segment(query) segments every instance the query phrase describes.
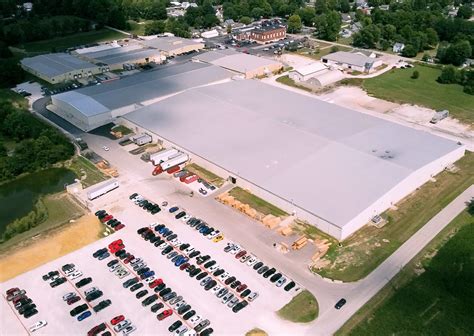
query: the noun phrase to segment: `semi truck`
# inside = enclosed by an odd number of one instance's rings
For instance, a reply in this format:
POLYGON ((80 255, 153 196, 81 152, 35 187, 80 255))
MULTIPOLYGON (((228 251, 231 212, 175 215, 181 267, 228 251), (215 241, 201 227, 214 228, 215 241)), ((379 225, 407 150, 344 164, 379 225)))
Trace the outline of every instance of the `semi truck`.
POLYGON ((119 181, 113 178, 106 181, 92 187, 87 190, 87 196, 89 200, 93 200, 115 189, 119 187, 119 181))
POLYGON ((168 160, 175 155, 179 154, 179 151, 173 148, 163 150, 154 154, 150 155, 150 161, 156 166, 160 164, 160 163, 168 160))

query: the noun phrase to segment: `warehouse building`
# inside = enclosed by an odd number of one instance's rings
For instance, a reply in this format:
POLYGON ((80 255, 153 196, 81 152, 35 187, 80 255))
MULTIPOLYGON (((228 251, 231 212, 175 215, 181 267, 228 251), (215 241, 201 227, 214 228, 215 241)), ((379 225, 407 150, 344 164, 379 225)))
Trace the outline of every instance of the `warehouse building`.
POLYGON ((95 64, 105 66, 111 70, 117 70, 126 69, 134 66, 146 64, 151 62, 158 63, 162 63, 162 56, 158 50, 150 48, 146 48, 140 45, 131 45, 125 46, 115 45, 111 45, 107 48, 103 48, 100 50, 95 51, 95 50, 85 52, 81 50, 78 54, 78 57, 95 64))
POLYGON ((307 65, 300 67, 294 69, 289 72, 289 78, 293 80, 299 84, 312 89, 317 89, 334 83, 345 78, 342 72, 336 69, 330 70, 325 64, 318 62, 314 62, 307 65))
POLYGON ((87 61, 78 58, 66 53, 51 53, 22 59, 20 62, 23 69, 28 72, 50 83, 55 84, 67 81, 90 77, 94 75, 107 71, 107 67, 99 66, 87 61))
POLYGON ((204 43, 196 42, 192 40, 179 37, 171 36, 166 36, 164 37, 159 37, 142 41, 141 42, 144 46, 156 49, 160 51, 166 57, 179 55, 190 52, 197 51, 204 49, 204 43))
POLYGON ((122 122, 137 133, 145 132, 153 136, 166 147, 174 147, 189 154, 191 160, 283 209, 305 220, 338 239, 344 239, 366 224, 376 215, 381 213, 405 197, 464 154, 464 146, 437 136, 354 111, 310 97, 252 80, 242 80, 191 89, 137 110, 122 117, 122 122))
POLYGON ((212 51, 200 54, 192 58, 195 60, 211 64, 230 70, 243 75, 247 79, 264 76, 280 70, 282 69, 283 65, 276 61, 261 57, 238 52, 230 49, 223 49, 225 50, 212 51))
POLYGON ((107 83, 83 88, 58 94, 52 96, 52 103, 46 108, 85 131, 89 131, 113 121, 120 116, 157 101, 167 96, 196 87, 230 79, 233 74, 226 70, 213 65, 191 62, 174 66, 170 66, 160 70, 143 72, 107 83))
POLYGON ((383 64, 382 60, 375 58, 367 56, 358 52, 348 52, 340 51, 338 52, 332 53, 322 57, 322 62, 342 69, 348 69, 357 71, 362 72, 370 73, 383 64))

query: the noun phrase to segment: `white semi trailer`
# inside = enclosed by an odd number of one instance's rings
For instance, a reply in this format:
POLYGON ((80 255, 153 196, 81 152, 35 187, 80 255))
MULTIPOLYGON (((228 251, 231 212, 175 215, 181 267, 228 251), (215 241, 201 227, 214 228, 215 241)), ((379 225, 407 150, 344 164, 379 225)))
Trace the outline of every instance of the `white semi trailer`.
POLYGON ((110 179, 106 181, 94 186, 90 187, 87 191, 87 196, 89 200, 93 200, 115 189, 119 187, 119 181, 115 179, 110 179))
POLYGON ((187 154, 183 153, 181 153, 181 154, 166 161, 161 163, 160 165, 161 165, 162 170, 167 170, 167 169, 181 164, 186 162, 189 158, 187 154))
POLYGON ((180 153, 179 152, 179 151, 173 148, 163 150, 154 154, 150 155, 150 160, 155 166, 160 164, 160 163, 168 160, 172 157, 180 153))

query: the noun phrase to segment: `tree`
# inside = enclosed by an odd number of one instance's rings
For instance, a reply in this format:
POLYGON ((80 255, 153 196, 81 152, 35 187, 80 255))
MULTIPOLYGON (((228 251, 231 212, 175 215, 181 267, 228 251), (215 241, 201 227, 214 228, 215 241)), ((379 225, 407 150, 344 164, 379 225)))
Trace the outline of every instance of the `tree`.
POLYGON ((251 23, 252 21, 252 19, 250 17, 246 16, 242 16, 239 21, 241 23, 247 25, 251 23))
POLYGON ((339 3, 339 10, 343 13, 349 13, 351 8, 348 0, 341 0, 339 3))
POLYGON ((414 57, 416 56, 418 51, 413 45, 409 44, 407 45, 406 45, 402 52, 402 56, 407 57, 414 57))
POLYGON ((327 0, 316 0, 315 3, 315 10, 316 14, 322 14, 327 12, 328 11, 327 0))
POLYGON ((453 84, 458 82, 458 73, 457 69, 453 66, 452 65, 448 65, 448 66, 443 67, 442 71, 440 75, 437 80, 439 83, 446 84, 453 84))
POLYGON ((434 29, 430 27, 425 30, 426 35, 428 44, 433 47, 437 45, 439 41, 439 38, 437 33, 434 29))
POLYGON ((466 19, 466 20, 471 18, 472 14, 472 9, 470 5, 471 4, 465 4, 461 6, 460 6, 457 13, 457 17, 459 18, 466 19))
POLYGON ((13 58, 9 58, 5 59, 0 59, 0 88, 9 87, 13 86, 23 81, 25 77, 25 74, 22 68, 18 64, 17 60, 13 58))
POLYGON ((287 29, 289 33, 297 33, 301 31, 302 25, 301 19, 299 15, 295 14, 291 16, 290 16, 288 20, 288 25, 287 29))
POLYGON ((416 69, 412 74, 411 78, 414 79, 418 79, 419 77, 419 73, 416 69))
POLYGON ((7 150, 3 143, 1 141, 0 144, 0 157, 6 157, 7 155, 7 150))
POLYGON ((310 7, 305 7, 297 10, 296 14, 300 16, 302 23, 307 26, 312 26, 314 22, 315 16, 316 16, 314 8, 310 7))
POLYGON ((334 11, 329 12, 321 15, 315 18, 315 26, 317 30, 317 36, 322 39, 330 41, 336 41, 341 27, 341 18, 338 12, 334 11))
POLYGON ((368 48, 374 48, 379 41, 380 40, 381 32, 380 28, 377 25, 371 24, 364 27, 357 33, 353 35, 353 45, 357 47, 368 48))
POLYGON ((472 53, 472 49, 469 41, 464 40, 460 40, 455 43, 453 43, 446 47, 439 48, 437 55, 441 63, 446 64, 452 64, 458 66, 464 62, 466 58, 470 57, 472 53))
POLYGON ((165 32, 166 24, 166 22, 162 20, 159 20, 148 23, 145 26, 145 35, 152 35, 161 34, 165 32))

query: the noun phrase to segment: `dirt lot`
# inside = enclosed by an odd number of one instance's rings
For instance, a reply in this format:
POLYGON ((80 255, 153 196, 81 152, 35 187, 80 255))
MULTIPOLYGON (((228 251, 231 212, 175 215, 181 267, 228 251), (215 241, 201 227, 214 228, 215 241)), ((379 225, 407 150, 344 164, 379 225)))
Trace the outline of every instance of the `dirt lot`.
POLYGON ((96 218, 92 215, 88 215, 82 217, 75 222, 54 230, 40 237, 34 237, 24 245, 21 245, 0 257, 0 283, 33 269, 39 266, 80 248, 98 239, 102 230, 102 226, 96 218))

